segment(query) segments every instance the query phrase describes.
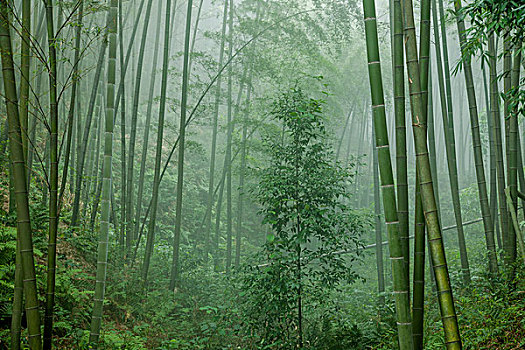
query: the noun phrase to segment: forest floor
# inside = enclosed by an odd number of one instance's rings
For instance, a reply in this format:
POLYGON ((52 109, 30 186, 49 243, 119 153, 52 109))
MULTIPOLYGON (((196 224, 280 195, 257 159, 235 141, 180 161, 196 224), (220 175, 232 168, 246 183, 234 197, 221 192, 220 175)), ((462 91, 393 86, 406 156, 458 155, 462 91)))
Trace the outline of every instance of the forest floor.
MULTIPOLYGON (((228 290, 229 282, 225 276, 202 272, 176 293, 168 292, 160 288, 145 295, 136 275, 128 269, 116 269, 117 259, 113 259, 108 272, 108 287, 106 295, 104 329, 104 349, 160 349, 258 349, 255 345, 247 343, 245 336, 239 334, 242 319, 236 318, 229 308, 231 295, 236 291, 228 290)), ((516 283, 510 287, 502 280, 491 281, 482 273, 483 264, 473 264, 473 279, 468 288, 460 284, 458 276, 452 274, 455 291, 456 305, 465 349, 494 349, 509 350, 525 348, 525 299, 524 268, 517 269, 516 283)), ((58 261, 55 333, 55 345, 57 349, 85 349, 88 333, 94 281, 96 238, 62 233, 58 248, 58 261)), ((367 281, 358 282, 333 297, 340 298, 342 307, 339 311, 347 315, 352 326, 337 330, 347 345, 344 349, 395 349, 397 345, 393 303, 387 299, 386 305, 380 309, 374 306, 374 278, 367 281)), ((13 227, 0 226, 0 310, 2 317, 0 332, 0 349, 6 348, 9 341, 9 324, 14 266, 14 242, 16 231, 13 227)), ((443 349, 443 333, 435 296, 430 286, 427 290, 425 331, 425 349, 443 349)), ((38 279, 39 295, 44 295, 45 283, 45 231, 36 231, 34 240, 38 279)), ((368 254, 363 261, 363 274, 374 275, 367 271, 368 259, 373 260, 373 254, 368 254)), ((327 347, 311 347, 311 349, 343 349, 335 342, 327 347)), ((157 287, 166 281, 156 281, 157 287)))

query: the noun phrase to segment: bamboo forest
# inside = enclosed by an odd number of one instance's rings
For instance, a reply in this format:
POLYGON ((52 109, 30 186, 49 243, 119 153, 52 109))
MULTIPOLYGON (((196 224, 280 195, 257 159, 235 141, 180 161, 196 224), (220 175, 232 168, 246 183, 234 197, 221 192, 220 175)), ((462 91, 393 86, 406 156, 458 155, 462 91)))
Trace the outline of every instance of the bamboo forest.
POLYGON ((207 350, 350 350, 525 349, 525 72, 525 0, 0 0, 0 201, 0 350, 102 349, 207 350))

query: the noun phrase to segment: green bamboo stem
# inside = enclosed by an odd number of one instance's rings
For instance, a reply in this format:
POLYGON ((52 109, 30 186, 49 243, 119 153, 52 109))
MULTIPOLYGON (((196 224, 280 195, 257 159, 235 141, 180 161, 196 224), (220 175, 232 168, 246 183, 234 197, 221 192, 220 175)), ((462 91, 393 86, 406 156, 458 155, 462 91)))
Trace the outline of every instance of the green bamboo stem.
MULTIPOLYGON (((459 185, 455 136, 454 119, 452 97, 452 92, 450 80, 450 72, 448 52, 447 36, 443 14, 443 7, 442 0, 440 0, 441 30, 441 39, 439 35, 437 17, 437 8, 433 5, 433 17, 435 21, 434 32, 436 56, 437 57, 439 84, 440 84, 442 115, 448 173, 454 212, 454 216, 457 227, 458 242, 460 250, 460 258, 463 281, 467 285, 471 281, 469 264, 463 227, 461 223, 463 223, 461 205, 459 194, 459 185), (441 46, 443 49, 443 55, 441 51, 441 46), (444 62, 444 73, 443 70, 443 60, 444 62)), ((432 1, 436 5, 435 0, 432 1)))
POLYGON ((381 195, 380 191, 379 176, 378 158, 377 151, 374 144, 375 140, 375 130, 374 123, 372 123, 372 127, 373 139, 372 143, 373 165, 374 191, 374 205, 375 227, 375 249, 378 284, 378 304, 381 309, 385 303, 385 281, 383 260, 382 235, 381 212, 381 206, 380 199, 381 195))
POLYGON ((422 201, 431 249, 431 253, 436 279, 438 298, 445 335, 445 342, 447 349, 462 349, 461 340, 450 282, 445 252, 437 210, 431 173, 426 134, 426 110, 421 93, 420 68, 418 62, 418 57, 412 1, 408 0, 403 0, 405 47, 412 115, 412 119, 416 158, 417 170, 419 174, 422 201))
MULTIPOLYGON (((423 343, 424 303, 424 285, 425 251, 425 220, 420 189, 420 175, 416 171, 415 222, 414 236, 415 234, 414 249, 413 296, 413 306, 412 313, 414 349, 423 349, 423 343)), ((426 127, 426 121, 428 113, 427 109, 429 100, 428 95, 429 60, 430 52, 430 0, 421 1, 420 47, 421 56, 419 61, 420 65, 421 95, 423 107, 423 123, 426 127)), ((416 157, 416 168, 418 167, 416 157)))
MULTIPOLYGON (((494 230, 488 197, 483 158, 479 122, 474 84, 471 65, 470 61, 466 60, 463 64, 469 109, 473 150, 474 154, 475 165, 480 205, 482 213, 489 264, 489 271, 494 275, 498 272, 497 259, 494 235, 494 230)), ((466 38, 465 37, 465 25, 462 17, 457 15, 457 23, 460 45, 463 54, 466 38)), ((461 1, 457 0, 454 4, 457 12, 461 9, 461 1)))
MULTIPOLYGON (((84 10, 84 0, 79 0, 79 5, 76 20, 74 56, 74 60, 75 64, 74 71, 72 74, 72 81, 70 101, 67 119, 67 133, 64 158, 64 163, 62 173, 62 178, 58 200, 58 212, 60 213, 67 183, 70 161, 74 152, 71 152, 72 147, 74 118, 75 112, 75 106, 77 102, 78 83, 79 77, 81 34, 82 34, 84 10)), ((74 160, 70 163, 74 164, 74 160)))
POLYGON ((236 269, 240 267, 241 244, 243 224, 242 226, 244 203, 244 193, 246 165, 247 145, 247 130, 248 116, 251 99, 252 84, 251 82, 252 78, 250 70, 250 76, 248 79, 248 84, 245 111, 243 119, 242 136, 241 142, 239 178, 238 200, 237 203, 238 207, 236 227, 236 244, 235 265, 236 269))
POLYGON ((120 78, 119 85, 119 91, 121 91, 120 100, 123 102, 120 110, 120 154, 121 176, 121 182, 120 219, 121 223, 120 228, 119 243, 121 248, 123 248, 125 243, 127 249, 131 248, 131 235, 126 235, 126 231, 127 225, 126 221, 127 193, 126 187, 127 183, 126 177, 127 173, 126 158, 126 123, 125 82, 125 72, 123 68, 124 64, 124 55, 123 32, 124 30, 122 16, 123 18, 122 0, 119 0, 118 5, 118 25, 119 29, 118 33, 119 51, 120 78))
POLYGON ((497 73, 497 56, 494 34, 489 35, 488 47, 489 53, 490 88, 491 104, 491 113, 494 126, 493 130, 495 143, 495 155, 497 175, 497 184, 500 225, 502 240, 501 248, 503 248, 504 235, 506 235, 507 219, 505 204, 505 196, 504 192, 505 184, 505 172, 503 160, 502 135, 501 130, 501 119, 499 101, 499 91, 497 73))
MULTIPOLYGON (((222 75, 219 75, 217 79, 212 128, 212 140, 211 145, 208 190, 207 213, 210 213, 207 217, 206 227, 205 250, 205 259, 207 262, 210 243, 210 238, 212 222, 211 213, 214 200, 214 193, 213 195, 216 157, 216 150, 218 126, 218 120, 220 101, 222 81, 222 75)), ((218 65, 219 69, 223 66, 226 31, 228 7, 228 1, 224 1, 222 26, 218 65)), ((217 253, 216 251, 214 255, 216 257, 217 253)))
MULTIPOLYGON (((505 123, 508 129, 507 154, 508 182, 508 189, 507 199, 510 194, 510 197, 514 208, 517 208, 517 193, 518 173, 517 169, 518 163, 518 112, 517 107, 510 111, 510 97, 505 98, 506 112, 505 123)), ((510 75, 510 87, 507 87, 507 77, 504 78, 505 84, 505 92, 508 92, 512 89, 519 89, 520 84, 519 80, 519 76, 521 60, 521 51, 519 50, 513 54, 512 71, 507 75, 510 75)), ((520 230, 513 225, 512 230, 509 226, 509 239, 507 253, 511 255, 511 264, 516 260, 516 237, 519 241, 520 230)), ((521 50, 521 41, 514 47, 521 50)), ((506 60, 503 65, 506 66, 506 60)), ((508 53, 511 55, 512 51, 508 53)))
POLYGON ((188 0, 186 16, 186 24, 184 48, 183 69, 182 85, 181 108, 179 135, 178 168, 176 210, 175 227, 173 249, 173 258, 169 290, 173 290, 180 285, 180 263, 179 259, 180 247, 180 239, 182 224, 182 218, 184 167, 185 141, 187 110, 189 71, 189 64, 191 25, 191 21, 193 1, 188 0))
POLYGON ((363 0, 369 78, 371 91, 373 116, 375 131, 375 139, 380 173, 384 212, 387 226, 390 255, 392 266, 394 296, 396 304, 397 325, 400 350, 413 350, 412 327, 410 309, 409 288, 403 251, 403 241, 400 233, 393 176, 388 139, 381 71, 377 31, 375 4, 374 0, 363 0))
MULTIPOLYGON (((232 120, 232 91, 233 69, 232 65, 228 65, 228 83, 227 118, 227 130, 226 153, 226 157, 227 161, 226 166, 226 191, 227 231, 226 268, 226 273, 230 272, 232 259, 232 245, 233 227, 232 204, 232 185, 231 162, 233 125, 232 120)), ((230 60, 233 56, 233 15, 234 11, 233 4, 233 0, 229 0, 228 36, 228 56, 230 60)))
MULTIPOLYGON (((133 102, 132 106, 131 123, 129 147, 129 154, 127 164, 127 183, 126 188, 127 192, 126 196, 128 203, 126 215, 127 231, 127 237, 129 236, 131 240, 134 240, 137 232, 136 225, 133 225, 133 207, 134 209, 133 202, 134 186, 133 182, 134 178, 134 165, 137 122, 138 116, 138 108, 141 89, 143 65, 145 52, 145 48, 147 39, 152 6, 153 0, 148 0, 144 20, 137 63, 137 67, 134 86, 133 102)), ((150 135, 144 135, 146 139, 150 135)), ((149 130, 149 122, 148 125, 149 130)))
MULTIPOLYGON (((24 156, 27 161, 28 154, 28 115, 29 103, 30 81, 31 35, 31 0, 22 0, 22 20, 20 32, 21 32, 21 46, 20 69, 20 93, 19 110, 22 135, 22 140, 24 151, 24 156)), ((28 184, 28 191, 30 187, 30 184, 28 184)))
POLYGON ((482 68, 484 91, 487 117, 487 121, 489 141, 489 155, 490 181, 489 188, 490 196, 489 200, 490 206, 490 210, 493 224, 495 227, 495 235, 497 239, 498 246, 501 250, 501 239, 499 233, 499 228, 497 216, 497 176, 495 150, 495 139, 493 115, 491 109, 491 98, 490 98, 485 64, 482 62, 482 68))
POLYGON ((11 323, 11 350, 20 350, 21 348, 20 339, 21 341, 21 327, 23 307, 23 277, 22 264, 20 250, 20 242, 17 236, 16 248, 15 265, 15 276, 13 296, 12 316, 11 323))
POLYGON ((113 123, 114 113, 115 111, 114 106, 115 100, 114 95, 115 89, 117 38, 117 12, 118 0, 111 0, 107 18, 107 35, 109 43, 107 77, 105 128, 103 172, 101 202, 101 214, 98 246, 97 253, 97 267, 94 300, 91 322, 89 342, 92 346, 98 347, 103 314, 103 308, 106 280, 109 230, 111 210, 112 184, 113 123))
POLYGON ((162 151, 162 145, 165 114, 167 90, 169 51, 171 16, 171 0, 166 0, 165 16, 164 39, 163 58, 161 84, 161 90, 157 132, 157 139, 154 174, 154 178, 152 194, 151 216, 148 226, 148 233, 144 258, 144 262, 142 268, 142 277, 145 284, 147 281, 150 260, 153 253, 156 221, 156 217, 160 180, 160 171, 162 151))
MULTIPOLYGON (((513 272, 514 268, 512 266, 515 259, 515 244, 516 238, 512 223, 508 221, 507 224, 503 229, 503 254, 505 266, 506 266, 509 273, 508 278, 512 279, 513 272)), ((504 95, 508 96, 511 86, 512 49, 510 41, 510 35, 506 30, 503 36, 503 70, 502 74, 503 78, 503 91, 504 95)), ((504 105, 503 109, 504 121, 505 149, 507 172, 507 176, 506 180, 509 187, 509 182, 511 178, 510 171, 511 162, 510 157, 510 139, 509 135, 510 125, 510 101, 508 97, 504 99, 504 105)), ((509 214, 503 204, 502 208, 504 208, 500 215, 505 216, 508 220, 509 214)))
MULTIPOLYGON (((108 34, 104 33, 98 57, 97 65, 95 70, 88 108, 83 129, 83 134, 81 131, 79 118, 77 118, 77 160, 75 186, 72 211, 71 226, 77 226, 79 223, 80 202, 83 179, 83 173, 85 158, 85 152, 90 133, 91 124, 98 88, 98 83, 100 80, 108 43, 108 34)), ((80 110, 76 112, 77 116, 81 115, 80 110)))
MULTIPOLYGON (((159 50, 160 31, 161 27, 161 22, 159 19, 156 24, 154 49, 150 77, 150 81, 146 114, 146 118, 143 136, 143 145, 141 155, 141 164, 139 174, 136 206, 135 213, 135 219, 133 233, 134 231, 134 239, 139 232, 139 226, 142 212, 142 208, 144 185, 144 181, 146 169, 146 163, 147 153, 149 146, 149 135, 151 123, 153 100, 157 74, 156 75, 159 50)), ((156 18, 161 18, 162 11, 162 6, 158 6, 156 18)), ((136 249, 134 252, 134 256, 136 256, 136 249)), ((140 239, 137 238, 137 244, 140 239)))
POLYGON ((519 225, 518 221, 516 208, 513 203, 512 195, 511 194, 510 187, 507 187, 505 190, 507 206, 508 206, 508 210, 510 214, 512 222, 515 232, 517 232, 517 236, 519 245, 520 252, 524 263, 525 263, 525 246, 522 232, 519 225))
POLYGON ((46 303, 44 325, 44 339, 43 348, 51 350, 52 344, 52 336, 55 292, 56 248, 58 225, 58 119, 57 78, 56 38, 54 30, 53 7, 52 0, 46 0, 45 4, 46 10, 47 33, 48 37, 49 66, 50 72, 49 76, 50 120, 50 175, 49 224, 48 250, 47 263, 47 272, 46 303))
POLYGON ((403 254, 405 258, 406 268, 406 277, 409 282, 409 242, 408 238, 409 234, 408 191, 407 158, 405 110, 404 60, 403 55, 403 25, 402 10, 400 0, 394 0, 392 13, 393 19, 393 50, 394 88, 394 102, 396 149, 396 164, 398 211, 399 223, 399 231, 403 241, 403 254))
POLYGON ((24 152, 18 105, 18 101, 10 31, 9 6, 7 0, 0 0, 0 50, 2 65, 2 72, 9 131, 9 137, 11 168, 13 174, 14 196, 16 204, 17 230, 17 239, 20 244, 20 259, 22 267, 26 314, 28 326, 28 335, 30 347, 34 350, 40 350, 42 347, 40 329, 40 318, 37 294, 35 270, 32 237, 28 198, 24 152))

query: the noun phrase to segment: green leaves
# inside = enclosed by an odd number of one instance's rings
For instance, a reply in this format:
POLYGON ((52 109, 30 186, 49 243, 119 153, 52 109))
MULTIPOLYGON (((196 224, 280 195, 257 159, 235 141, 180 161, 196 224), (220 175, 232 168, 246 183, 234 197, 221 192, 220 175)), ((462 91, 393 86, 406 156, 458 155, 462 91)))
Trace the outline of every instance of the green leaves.
POLYGON ((357 251, 358 235, 363 228, 362 219, 348 207, 348 186, 350 182, 350 172, 336 163, 324 125, 321 101, 310 98, 299 88, 292 88, 279 96, 273 104, 272 116, 280 132, 265 136, 265 148, 270 158, 268 166, 261 171, 256 197, 260 205, 263 222, 271 226, 271 232, 266 235, 266 242, 259 256, 269 262, 243 277, 247 312, 254 320, 248 323, 251 330, 263 338, 263 345, 280 344, 278 348, 300 347, 301 327, 303 323, 302 302, 308 303, 310 315, 326 296, 343 281, 353 282, 357 277, 349 264, 356 258, 357 252, 347 259, 333 253, 337 251, 357 251))

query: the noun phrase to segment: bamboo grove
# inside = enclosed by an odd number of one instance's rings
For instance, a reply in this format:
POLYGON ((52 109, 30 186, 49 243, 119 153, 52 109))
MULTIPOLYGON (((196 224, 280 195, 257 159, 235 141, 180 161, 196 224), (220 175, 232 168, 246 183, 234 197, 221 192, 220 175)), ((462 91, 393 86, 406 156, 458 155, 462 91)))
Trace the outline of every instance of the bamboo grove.
POLYGON ((19 349, 463 349, 515 349, 523 345, 525 246, 523 235, 525 216, 524 134, 525 90, 523 43, 525 7, 516 0, 63 0, 0 0, 0 48, 2 71, 0 118, 0 309, 0 348, 19 349))

